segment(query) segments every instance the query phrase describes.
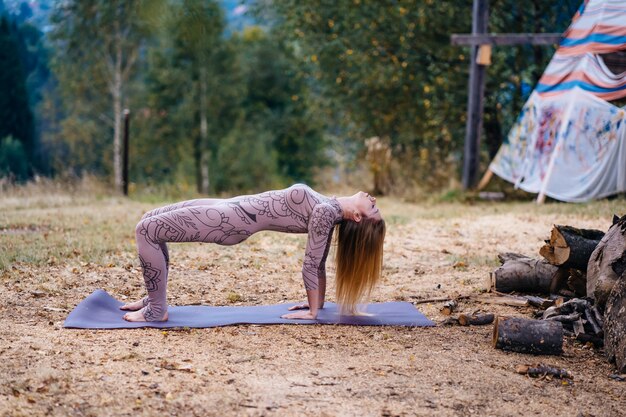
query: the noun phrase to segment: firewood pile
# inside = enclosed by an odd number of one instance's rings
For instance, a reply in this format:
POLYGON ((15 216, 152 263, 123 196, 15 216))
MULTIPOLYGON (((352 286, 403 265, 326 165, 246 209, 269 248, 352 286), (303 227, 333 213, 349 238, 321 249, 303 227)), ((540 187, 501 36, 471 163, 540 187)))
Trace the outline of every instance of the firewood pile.
POLYGON ((604 347, 608 360, 615 363, 619 372, 626 373, 626 216, 619 218, 615 215, 612 226, 606 231, 580 229, 570 226, 555 225, 540 252, 541 258, 535 258, 513 253, 499 254, 501 266, 492 273, 491 280, 492 289, 499 293, 513 293, 539 308, 534 319, 506 317, 496 317, 494 327, 494 347, 520 352, 542 354, 558 354, 562 352, 562 336, 569 336, 586 343, 590 342, 597 347, 604 347))

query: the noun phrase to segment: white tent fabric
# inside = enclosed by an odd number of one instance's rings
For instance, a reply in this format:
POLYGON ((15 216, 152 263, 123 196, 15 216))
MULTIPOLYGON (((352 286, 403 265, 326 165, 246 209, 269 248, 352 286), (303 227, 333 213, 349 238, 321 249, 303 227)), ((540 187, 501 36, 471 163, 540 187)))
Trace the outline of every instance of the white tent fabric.
POLYGON ((626 72, 615 74, 606 66, 599 54, 609 53, 626 50, 626 0, 584 0, 562 40, 559 47, 524 107, 520 116, 490 166, 489 170, 527 192, 539 193, 538 201, 542 201, 545 195, 567 202, 582 202, 626 191, 626 108, 619 108, 604 100, 616 100, 626 97, 626 72))
POLYGON ((556 96, 541 96, 535 91, 525 105, 519 118, 488 169, 525 191, 543 194, 559 200, 570 202, 582 202, 626 191, 626 108, 619 108, 577 87, 556 96))

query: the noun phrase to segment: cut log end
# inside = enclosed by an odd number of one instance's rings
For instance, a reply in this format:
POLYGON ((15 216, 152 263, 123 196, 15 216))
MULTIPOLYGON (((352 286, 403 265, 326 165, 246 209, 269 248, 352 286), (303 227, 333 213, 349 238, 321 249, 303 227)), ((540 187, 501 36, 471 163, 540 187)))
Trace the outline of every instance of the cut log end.
POLYGON ((522 353, 558 355, 562 353, 563 333, 563 329, 561 323, 554 321, 535 320, 520 318, 499 316, 495 321, 492 341, 495 348, 522 353))
POLYGON ((597 230, 580 229, 569 226, 556 225, 552 228, 550 238, 540 250, 540 254, 550 263, 554 265, 586 270, 589 259, 593 251, 603 237, 604 233, 597 230))
POLYGON ((458 320, 459 324, 463 326, 476 325, 484 325, 492 323, 494 320, 494 314, 487 313, 485 314, 476 314, 472 315, 462 314, 459 315, 458 320))

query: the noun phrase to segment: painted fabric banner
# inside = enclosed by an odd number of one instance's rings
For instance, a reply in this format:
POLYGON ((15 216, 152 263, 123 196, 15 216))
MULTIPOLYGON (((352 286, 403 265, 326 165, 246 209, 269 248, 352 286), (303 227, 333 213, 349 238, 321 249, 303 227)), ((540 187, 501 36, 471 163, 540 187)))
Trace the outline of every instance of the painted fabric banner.
POLYGON ((538 83, 536 91, 544 96, 559 94, 570 89, 578 87, 606 100, 614 100, 626 97, 626 72, 615 74, 605 65, 600 55, 626 50, 626 0, 588 0, 583 3, 576 14, 571 25, 564 34, 559 47, 538 83))
POLYGON ((489 168, 494 173, 524 190, 533 193, 542 193, 559 200, 571 202, 582 202, 626 191, 626 108, 619 108, 577 87, 560 95, 543 97, 534 91, 525 105, 518 119, 489 168))
POLYGON ((614 74, 604 63, 599 55, 588 53, 578 56, 561 55, 560 48, 555 54, 538 83, 535 90, 544 97, 559 94, 577 87, 587 91, 596 96, 605 100, 614 100, 626 97, 626 72, 619 74, 614 74))
POLYGON ((560 44, 559 52, 564 55, 579 55, 591 52, 601 54, 619 51, 625 49, 626 41, 626 21, 623 17, 626 13, 626 0, 585 0, 574 17, 570 26, 563 35, 563 39, 560 44))

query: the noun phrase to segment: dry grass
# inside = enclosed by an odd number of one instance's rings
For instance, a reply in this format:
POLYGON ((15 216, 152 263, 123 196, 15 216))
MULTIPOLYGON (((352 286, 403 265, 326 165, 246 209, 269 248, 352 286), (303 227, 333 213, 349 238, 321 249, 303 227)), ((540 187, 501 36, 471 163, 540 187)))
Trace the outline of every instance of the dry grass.
MULTIPOLYGON (((491 327, 369 328, 342 326, 247 326, 173 331, 143 330, 94 331, 62 329, 64 317, 80 300, 99 287, 122 299, 135 299, 144 293, 133 241, 134 225, 144 211, 159 204, 110 197, 90 186, 64 187, 45 184, 3 191, 0 213, 0 290, 3 333, 0 343, 0 415, 333 415, 495 415, 616 416, 625 408, 626 383, 607 378, 613 372, 601 352, 568 340, 562 357, 539 357, 501 352, 490 347, 491 327), (515 364, 538 362, 566 368, 574 374, 573 385, 547 379, 531 379, 514 373, 515 364)), ((604 201, 584 205, 548 204, 539 208, 532 203, 412 204, 393 199, 381 199, 380 206, 389 223, 383 282, 374 295, 375 301, 402 300, 480 292, 500 250, 535 254, 554 222, 584 227, 607 229, 613 213, 624 214, 624 200, 604 201)), ((299 274, 305 236, 262 233, 235 247, 195 244, 171 245, 172 266, 169 297, 170 304, 263 304, 302 300, 304 294, 299 274)), ((532 310, 485 306, 468 300, 459 307, 465 312, 488 309, 496 313, 529 316, 532 310)), ((432 319, 441 322, 440 303, 421 304, 419 308, 432 319)))

